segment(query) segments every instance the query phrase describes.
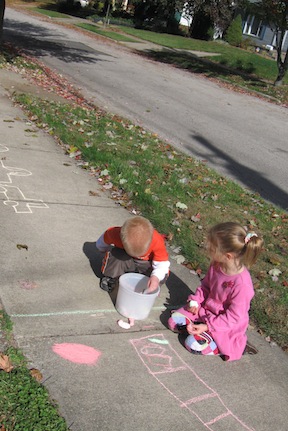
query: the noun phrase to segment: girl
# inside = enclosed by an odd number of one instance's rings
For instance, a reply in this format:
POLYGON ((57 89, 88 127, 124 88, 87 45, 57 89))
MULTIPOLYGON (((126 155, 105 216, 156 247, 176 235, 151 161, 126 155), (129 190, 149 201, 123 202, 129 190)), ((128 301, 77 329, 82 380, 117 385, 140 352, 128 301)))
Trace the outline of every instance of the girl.
POLYGON ((250 303, 254 295, 253 285, 248 268, 255 263, 263 245, 263 240, 254 232, 247 232, 240 224, 232 222, 219 223, 210 229, 207 239, 207 248, 211 263, 207 273, 194 295, 189 295, 187 305, 173 312, 168 321, 169 328, 175 332, 180 332, 183 328, 189 334, 185 341, 185 346, 190 352, 205 355, 222 355, 224 360, 239 360, 244 352, 257 353, 256 349, 251 346, 246 345, 247 341, 246 332, 248 325, 250 303))

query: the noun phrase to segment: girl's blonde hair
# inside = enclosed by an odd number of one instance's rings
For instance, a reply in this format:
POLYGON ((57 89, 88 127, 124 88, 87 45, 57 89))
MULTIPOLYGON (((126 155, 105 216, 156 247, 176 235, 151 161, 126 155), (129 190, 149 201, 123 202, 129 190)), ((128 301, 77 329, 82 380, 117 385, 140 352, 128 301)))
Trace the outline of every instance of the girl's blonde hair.
POLYGON ((208 245, 212 246, 217 251, 224 254, 227 253, 234 253, 236 258, 240 259, 240 262, 249 268, 255 263, 263 247, 263 240, 256 232, 248 231, 238 223, 234 222, 223 222, 212 227, 209 232, 207 238, 208 245))
POLYGON ((121 232, 120 234, 123 246, 127 254, 133 257, 139 257, 144 256, 147 252, 151 243, 153 235, 154 229, 150 221, 142 216, 136 216, 132 218, 127 220, 126 220, 121 228, 121 232))

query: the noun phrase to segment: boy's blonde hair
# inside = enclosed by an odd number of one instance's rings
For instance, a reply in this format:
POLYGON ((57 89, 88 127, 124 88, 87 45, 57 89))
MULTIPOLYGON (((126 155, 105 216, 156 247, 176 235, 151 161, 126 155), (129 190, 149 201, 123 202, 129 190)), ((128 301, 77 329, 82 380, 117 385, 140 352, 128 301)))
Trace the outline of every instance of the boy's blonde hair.
POLYGON ((240 262, 247 266, 249 268, 255 263, 263 247, 263 240, 256 232, 248 231, 238 223, 234 222, 223 222, 225 223, 220 223, 211 228, 208 234, 207 241, 209 245, 215 248, 215 250, 221 253, 234 253, 235 257, 240 259, 240 262))
POLYGON ((120 234, 123 246, 127 254, 133 257, 140 257, 145 255, 148 250, 152 240, 154 228, 149 220, 141 216, 136 216, 125 221, 121 228, 121 232, 120 234))

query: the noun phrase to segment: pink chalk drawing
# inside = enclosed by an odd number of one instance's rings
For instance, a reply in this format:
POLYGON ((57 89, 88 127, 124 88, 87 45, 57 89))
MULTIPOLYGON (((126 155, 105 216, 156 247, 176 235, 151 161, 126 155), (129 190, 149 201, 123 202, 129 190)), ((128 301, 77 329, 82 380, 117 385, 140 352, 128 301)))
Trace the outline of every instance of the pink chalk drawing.
POLYGON ((21 288, 27 290, 31 290, 36 288, 39 286, 36 284, 37 283, 32 281, 26 280, 21 280, 20 282, 19 280, 20 286, 21 288))
POLYGON ((254 428, 249 427, 236 416, 224 403, 216 391, 206 384, 187 363, 185 363, 179 355, 171 346, 162 334, 156 334, 137 339, 130 340, 139 357, 149 372, 158 382, 179 404, 180 408, 185 408, 198 419, 207 430, 215 431, 222 420, 223 429, 227 429, 235 431, 255 431, 254 428), (177 371, 177 381, 173 374, 177 371))
POLYGON ((67 360, 74 363, 88 365, 95 365, 101 356, 101 352, 92 347, 86 345, 74 343, 62 343, 53 345, 52 349, 54 353, 67 360))

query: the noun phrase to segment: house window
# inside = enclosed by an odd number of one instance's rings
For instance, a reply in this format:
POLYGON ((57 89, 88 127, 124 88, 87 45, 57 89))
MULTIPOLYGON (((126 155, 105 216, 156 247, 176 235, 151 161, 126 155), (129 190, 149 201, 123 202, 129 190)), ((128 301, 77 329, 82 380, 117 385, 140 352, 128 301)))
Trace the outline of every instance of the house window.
MULTIPOLYGON (((286 39, 288 42, 288 30, 286 30, 284 35, 282 44, 281 49, 284 50, 285 50, 286 39)), ((272 42, 272 46, 276 47, 277 45, 276 36, 275 32, 273 38, 272 42)))
POLYGON ((257 37, 260 37, 262 32, 263 26, 262 21, 258 18, 254 16, 250 15, 249 14, 244 23, 243 33, 249 35, 257 37))

